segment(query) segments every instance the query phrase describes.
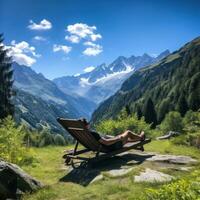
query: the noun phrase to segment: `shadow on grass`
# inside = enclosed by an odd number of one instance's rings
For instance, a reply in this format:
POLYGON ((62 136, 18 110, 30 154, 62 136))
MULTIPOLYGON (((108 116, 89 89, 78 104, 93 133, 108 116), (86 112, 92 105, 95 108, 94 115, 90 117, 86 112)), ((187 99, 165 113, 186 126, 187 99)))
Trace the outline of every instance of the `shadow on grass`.
POLYGON ((97 176, 103 171, 115 170, 120 169, 124 166, 128 166, 131 167, 142 164, 145 160, 153 156, 153 154, 151 155, 135 154, 131 153, 127 153, 122 155, 113 157, 111 158, 94 163, 85 165, 81 165, 77 168, 73 168, 69 173, 60 179, 61 182, 71 182, 82 185, 82 186, 86 186, 97 176))

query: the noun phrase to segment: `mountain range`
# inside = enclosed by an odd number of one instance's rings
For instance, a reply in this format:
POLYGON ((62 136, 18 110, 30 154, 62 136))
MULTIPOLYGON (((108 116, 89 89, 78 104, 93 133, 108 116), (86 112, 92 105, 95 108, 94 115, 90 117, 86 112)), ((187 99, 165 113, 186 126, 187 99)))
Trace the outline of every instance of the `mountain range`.
POLYGON ((41 73, 37 73, 29 67, 15 63, 13 63, 14 75, 14 87, 16 91, 16 95, 14 99, 16 107, 16 115, 17 121, 22 121, 30 126, 34 128, 43 127, 44 125, 48 126, 51 130, 58 131, 62 130, 56 121, 56 117, 77 118, 83 116, 89 118, 96 105, 92 102, 88 100, 76 95, 72 96, 64 94, 53 82, 45 78, 41 73))
POLYGON ((93 113, 91 121, 94 123, 110 118, 115 118, 121 111, 124 108, 128 105, 131 111, 136 114, 139 109, 143 112, 145 102, 150 98, 153 102, 156 110, 158 122, 161 122, 169 111, 179 111, 183 116, 185 112, 190 109, 196 111, 199 109, 200 105, 200 36, 185 45, 177 51, 174 52, 162 59, 158 62, 146 67, 144 67, 138 70, 127 79, 116 93, 101 104, 93 113))
POLYGON ((14 86, 16 93, 16 95, 14 99, 16 107, 15 117, 18 122, 22 122, 33 128, 42 129, 43 127, 47 127, 54 132, 58 132, 63 131, 62 127, 57 123, 56 119, 57 117, 70 118, 78 118, 83 116, 89 119, 94 111, 100 103, 115 93, 121 86, 125 79, 142 67, 157 62, 161 59, 169 54, 168 49, 155 58, 146 54, 142 56, 132 56, 128 58, 121 56, 109 65, 103 64, 100 65, 90 72, 74 76, 68 76, 55 79, 52 81, 47 79, 41 73, 37 73, 29 67, 15 63, 13 63, 14 75, 14 86))
POLYGON ((54 79, 53 81, 58 87, 62 91, 66 94, 71 95, 78 95, 83 97, 92 101, 97 105, 115 93, 121 86, 124 81, 135 71, 143 67, 157 62, 161 59, 170 54, 169 50, 166 50, 156 57, 151 56, 145 53, 141 56, 132 56, 128 58, 124 57, 125 56, 120 56, 110 64, 108 66, 104 63, 98 66, 93 70, 89 72, 77 75, 71 76, 66 76, 54 79))

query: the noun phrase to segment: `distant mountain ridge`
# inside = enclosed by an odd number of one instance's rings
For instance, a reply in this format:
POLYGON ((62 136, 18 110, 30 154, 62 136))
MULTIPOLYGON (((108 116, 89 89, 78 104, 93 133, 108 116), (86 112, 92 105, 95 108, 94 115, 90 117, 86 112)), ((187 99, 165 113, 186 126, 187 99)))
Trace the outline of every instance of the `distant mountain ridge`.
POLYGON ((40 124, 45 124, 53 130, 63 130, 56 121, 56 117, 77 118, 83 116, 89 118, 96 105, 92 102, 77 95, 76 96, 72 96, 64 94, 53 82, 47 79, 41 74, 36 72, 29 67, 13 63, 14 75, 14 86, 16 89, 16 95, 14 99, 16 106, 16 111, 17 121, 22 121, 28 124, 34 128, 40 127, 40 124))
POLYGON ((65 118, 74 118, 78 117, 73 112, 69 112, 69 110, 58 104, 52 103, 45 101, 39 97, 31 94, 19 89, 15 88, 16 93, 16 97, 14 98, 15 110, 15 118, 16 122, 24 124, 29 127, 33 129, 42 130, 43 128, 47 128, 51 131, 55 133, 59 133, 64 132, 63 128, 57 123, 56 118, 60 116, 64 117, 65 118))
POLYGON ((177 51, 172 53, 158 62, 146 67, 140 69, 133 74, 123 83, 121 88, 116 93, 101 104, 93 113, 91 121, 94 123, 107 119, 116 117, 125 106, 128 104, 132 112, 137 113, 138 107, 142 110, 146 99, 150 98, 153 100, 157 114, 158 121, 161 121, 167 112, 174 110, 181 112, 185 111, 185 109, 190 109, 196 111, 200 108, 200 36, 185 45, 177 51), (183 108, 183 103, 184 105, 184 111, 183 108))
POLYGON ((54 81, 60 90, 67 94, 74 95, 79 95, 85 97, 83 98, 92 99, 97 105, 113 94, 118 90, 123 82, 135 71, 150 64, 155 63, 169 54, 169 50, 166 50, 156 57, 153 57, 145 53, 141 56, 132 56, 128 58, 124 57, 125 56, 120 56, 114 61, 110 64, 108 66, 104 63, 98 66, 90 72, 84 73, 79 75, 71 76, 66 76, 54 79, 54 81))

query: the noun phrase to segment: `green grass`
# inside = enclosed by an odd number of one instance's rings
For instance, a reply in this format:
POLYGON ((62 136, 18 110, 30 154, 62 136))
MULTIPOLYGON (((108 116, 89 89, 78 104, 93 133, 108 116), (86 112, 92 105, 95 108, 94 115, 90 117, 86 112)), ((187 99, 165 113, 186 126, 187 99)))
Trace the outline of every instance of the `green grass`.
POLYGON ((157 152, 162 154, 166 154, 181 155, 190 156, 199 160, 200 158, 200 153, 199 149, 195 148, 196 147, 192 147, 181 145, 176 145, 170 142, 170 140, 160 140, 156 141, 153 141, 145 146, 145 150, 148 151, 153 152, 157 152))
POLYGON ((59 147, 49 146, 51 147, 37 148, 33 148, 35 159, 36 157, 36 162, 31 165, 23 167, 25 171, 29 172, 32 176, 37 178, 37 179, 42 181, 45 184, 54 184, 58 181, 58 177, 62 177, 65 174, 66 170, 61 168, 63 167, 63 159, 61 158, 64 150, 68 148, 64 147, 59 147))
MULTIPOLYGON (((130 173, 125 176, 113 178, 114 177, 105 176, 104 179, 97 182, 84 187, 84 186, 70 182, 59 182, 59 179, 67 174, 67 168, 63 165, 62 155, 66 147, 46 147, 44 148, 34 148, 35 156, 37 161, 32 165, 28 166, 24 166, 23 169, 46 185, 44 188, 33 194, 26 194, 24 197, 25 200, 69 200, 88 200, 92 199, 107 200, 134 199, 139 199, 143 196, 144 198, 145 191, 150 188, 154 189, 160 188, 162 184, 154 183, 150 184, 144 183, 134 183, 134 175, 145 169, 147 167, 155 167, 150 163, 148 163, 136 166, 130 173)), ((180 146, 176 146, 172 144, 168 141, 154 141, 147 145, 146 146, 146 151, 175 154, 178 155, 188 155, 198 159, 200 158, 199 151, 195 149, 187 147, 180 146)), ((190 177, 189 173, 182 172, 177 172, 177 177, 190 177)), ((169 174, 176 175, 176 172, 168 170, 169 174)), ((71 146, 66 148, 71 149, 71 146)))

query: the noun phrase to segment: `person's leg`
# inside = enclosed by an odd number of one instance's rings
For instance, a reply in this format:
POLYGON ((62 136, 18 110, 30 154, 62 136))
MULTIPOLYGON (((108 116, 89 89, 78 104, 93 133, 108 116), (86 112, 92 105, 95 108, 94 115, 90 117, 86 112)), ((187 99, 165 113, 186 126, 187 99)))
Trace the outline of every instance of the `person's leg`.
POLYGON ((132 142, 139 141, 144 138, 145 135, 143 130, 140 134, 141 135, 138 135, 129 130, 128 130, 123 133, 118 136, 121 136, 122 138, 123 144, 126 144, 128 142, 132 142))
POLYGON ((130 131, 128 131, 128 135, 130 140, 135 141, 137 141, 143 139, 145 136, 144 131, 141 131, 141 133, 139 135, 134 133, 130 131))

